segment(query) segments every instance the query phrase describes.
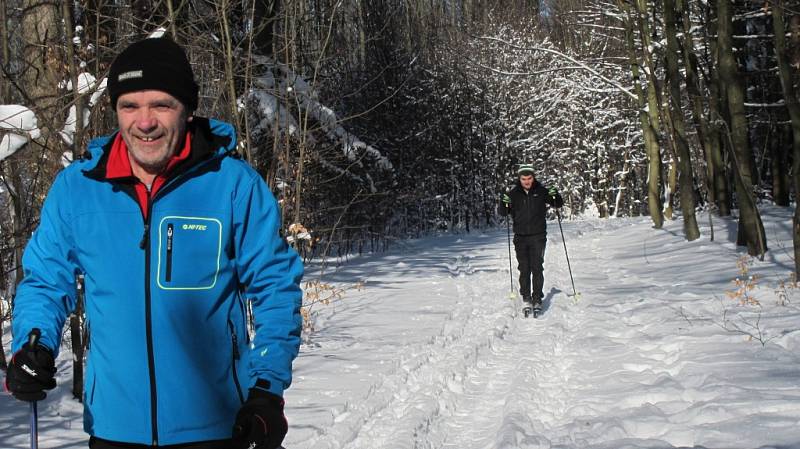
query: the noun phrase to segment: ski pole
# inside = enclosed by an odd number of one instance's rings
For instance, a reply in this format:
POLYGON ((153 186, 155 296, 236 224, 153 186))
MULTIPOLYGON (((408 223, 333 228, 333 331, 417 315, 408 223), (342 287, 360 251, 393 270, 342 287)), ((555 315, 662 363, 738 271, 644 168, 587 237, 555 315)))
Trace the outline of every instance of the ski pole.
POLYGON ((31 401, 30 404, 31 417, 30 428, 30 445, 31 449, 38 449, 38 418, 37 401, 31 401))
POLYGON ((573 290, 573 296, 577 298, 578 294, 576 290, 570 264, 567 248, 561 222, 562 220, 560 212, 560 208, 556 208, 556 213, 558 218, 558 222, 564 248, 569 272, 573 290))
POLYGON ((512 300, 515 296, 514 294, 513 281, 513 275, 511 255, 511 234, 510 221, 508 215, 506 217, 507 226, 508 242, 509 266, 510 287, 509 296, 512 300))
MULTIPOLYGON (((38 449, 38 416, 37 401, 30 401, 30 445, 31 449, 38 449)), ((37 347, 40 336, 40 333, 38 329, 34 329, 29 336, 29 347, 35 351, 37 347)))

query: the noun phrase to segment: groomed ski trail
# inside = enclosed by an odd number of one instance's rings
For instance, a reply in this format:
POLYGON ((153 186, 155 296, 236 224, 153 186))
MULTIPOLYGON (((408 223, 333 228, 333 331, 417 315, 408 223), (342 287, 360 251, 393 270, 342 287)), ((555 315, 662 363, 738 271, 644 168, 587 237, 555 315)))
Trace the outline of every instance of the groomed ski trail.
MULTIPOLYGON (((573 342, 586 316, 579 310, 574 310, 574 300, 568 297, 563 286, 570 284, 566 264, 562 270, 563 254, 557 251, 562 248, 551 236, 545 256, 545 295, 543 315, 538 318, 524 318, 521 312, 522 304, 519 299, 514 299, 511 314, 514 319, 502 337, 495 339, 477 362, 469 367, 459 390, 447 390, 441 396, 447 407, 437 415, 427 434, 419 436, 413 447, 451 449, 474 448, 512 448, 549 447, 553 428, 562 423, 575 399, 571 379, 575 348, 573 342)), ((469 289, 477 301, 481 301, 482 282, 472 282, 469 289)))
MULTIPOLYGON (((561 422, 571 402, 570 382, 572 357, 568 356, 574 336, 582 324, 584 314, 573 309, 573 301, 563 289, 569 282, 560 239, 556 242, 551 236, 545 258, 546 272, 544 314, 537 319, 522 317, 520 299, 509 300, 508 265, 507 252, 501 247, 492 250, 493 271, 481 271, 472 266, 468 257, 458 256, 445 264, 457 298, 437 335, 421 345, 404 349, 394 367, 379 383, 372 385, 363 399, 348 404, 348 409, 337 415, 333 426, 307 446, 318 448, 464 448, 537 447, 550 428, 561 422), (540 411, 532 416, 530 410, 540 411)), ((513 282, 517 289, 516 269, 513 282)))
MULTIPOLYGON (((551 302, 546 314, 538 319, 518 317, 506 338, 497 340, 479 363, 469 369, 469 376, 464 380, 463 394, 451 394, 449 416, 440 415, 428 436, 417 446, 455 449, 466 448, 513 448, 546 446, 553 427, 562 422, 574 400, 574 393, 571 389, 572 342, 581 320, 570 316, 566 307, 557 301, 551 302)), ((558 294, 553 297, 566 301, 566 295, 558 294)))
POLYGON ((439 415, 448 413, 449 405, 440 401, 443 391, 451 391, 458 395, 462 390, 468 367, 477 365, 498 341, 504 338, 514 324, 515 302, 509 301, 507 287, 502 289, 495 273, 469 276, 474 270, 467 259, 458 257, 444 265, 452 278, 450 287, 455 288, 456 299, 437 334, 424 343, 403 349, 393 367, 381 381, 373 385, 362 399, 348 404, 348 409, 336 417, 334 427, 307 446, 318 448, 401 448, 417 446, 427 439, 432 424, 439 415), (483 278, 497 285, 497 297, 489 299, 469 285, 476 277, 483 278), (397 420, 402 418, 404 423, 413 422, 414 426, 397 426, 397 420))

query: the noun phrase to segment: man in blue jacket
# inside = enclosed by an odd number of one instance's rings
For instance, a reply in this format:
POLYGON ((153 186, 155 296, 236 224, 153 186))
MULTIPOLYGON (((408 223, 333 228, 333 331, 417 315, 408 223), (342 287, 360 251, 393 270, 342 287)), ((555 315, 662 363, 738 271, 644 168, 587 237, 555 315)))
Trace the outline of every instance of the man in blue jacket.
POLYGON ((514 243, 518 263, 519 273, 520 293, 526 306, 532 305, 534 310, 541 310, 543 296, 544 272, 543 266, 545 249, 547 241, 546 224, 546 216, 547 206, 559 208, 563 205, 563 199, 555 187, 546 188, 534 178, 533 165, 526 164, 519 166, 517 183, 510 191, 502 195, 499 211, 500 215, 505 216, 510 215, 513 219, 514 243))
POLYGON ((27 247, 23 259, 25 275, 17 291, 13 310, 14 356, 7 372, 6 387, 20 401, 40 401, 55 384, 55 364, 65 320, 76 304, 75 274, 84 274, 88 344, 84 404, 84 426, 90 437, 89 448, 181 447, 185 449, 278 448, 287 430, 282 395, 291 382, 291 365, 299 350, 302 262, 280 235, 280 211, 272 194, 258 174, 237 156, 234 130, 229 124, 193 116, 198 102, 198 87, 184 50, 165 37, 135 42, 120 54, 109 69, 108 90, 118 118, 119 132, 90 142, 86 156, 64 170, 56 177, 42 209, 40 224, 27 247), (246 304, 251 305, 255 332, 251 341, 247 324, 246 304), (41 335, 32 348, 30 335, 41 335))

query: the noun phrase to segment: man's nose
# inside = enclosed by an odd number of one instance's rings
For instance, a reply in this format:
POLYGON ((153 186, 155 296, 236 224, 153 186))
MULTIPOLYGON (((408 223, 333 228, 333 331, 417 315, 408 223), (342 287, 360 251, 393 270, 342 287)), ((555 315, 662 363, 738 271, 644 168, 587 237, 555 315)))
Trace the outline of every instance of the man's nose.
POLYGON ((158 123, 154 116, 150 112, 145 110, 140 114, 135 123, 138 129, 144 132, 149 132, 158 127, 158 123))

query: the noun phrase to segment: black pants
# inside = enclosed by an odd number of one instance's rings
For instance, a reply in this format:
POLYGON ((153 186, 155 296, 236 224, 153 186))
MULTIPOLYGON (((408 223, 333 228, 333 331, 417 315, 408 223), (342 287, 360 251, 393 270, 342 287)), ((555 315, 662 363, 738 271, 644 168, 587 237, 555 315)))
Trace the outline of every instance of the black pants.
POLYGON ((543 285, 544 281, 543 272, 544 255, 547 240, 546 236, 534 235, 514 235, 514 242, 515 250, 518 262, 520 290, 520 294, 525 298, 531 298, 535 302, 540 302, 543 297, 543 285))
MULTIPOLYGON (((123 443, 105 440, 91 436, 89 442, 89 449, 153 449, 155 446, 126 443, 123 443)), ((161 446, 156 446, 160 448, 177 449, 231 449, 231 440, 218 440, 216 441, 210 441, 175 445, 161 446)))

